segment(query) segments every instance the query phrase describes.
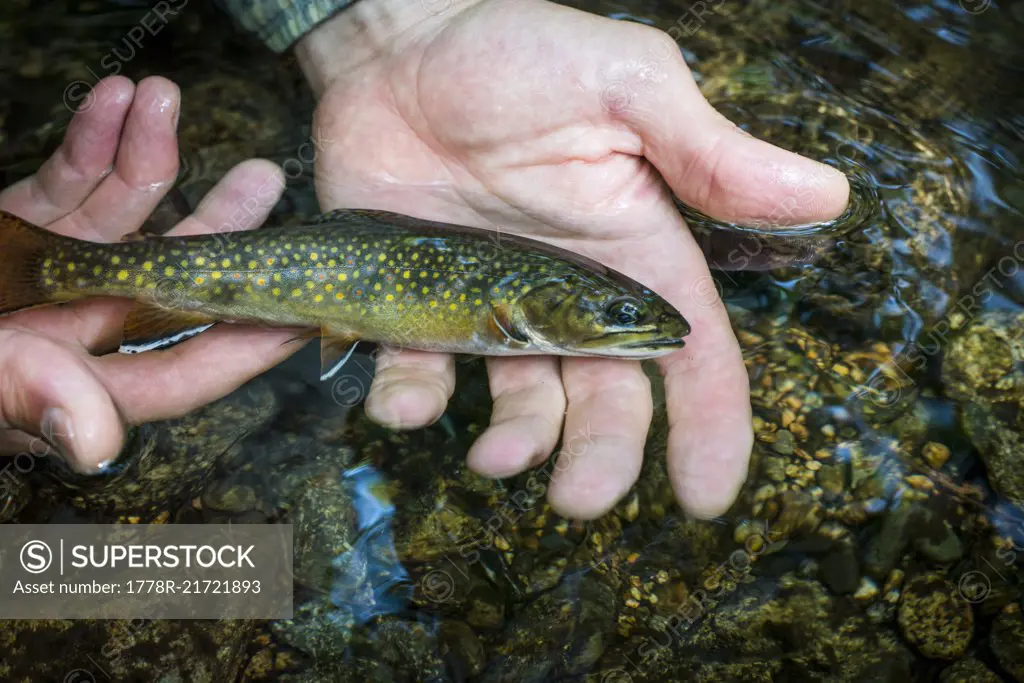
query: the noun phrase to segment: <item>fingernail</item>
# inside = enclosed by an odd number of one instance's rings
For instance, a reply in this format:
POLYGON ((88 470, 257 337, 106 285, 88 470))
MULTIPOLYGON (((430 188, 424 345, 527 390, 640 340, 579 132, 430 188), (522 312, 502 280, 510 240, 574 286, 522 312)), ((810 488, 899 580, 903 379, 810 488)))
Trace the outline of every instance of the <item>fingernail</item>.
POLYGON ((70 467, 78 471, 83 471, 75 456, 75 448, 74 444, 75 434, 72 422, 69 416, 62 408, 47 408, 43 413, 40 429, 42 437, 70 467))

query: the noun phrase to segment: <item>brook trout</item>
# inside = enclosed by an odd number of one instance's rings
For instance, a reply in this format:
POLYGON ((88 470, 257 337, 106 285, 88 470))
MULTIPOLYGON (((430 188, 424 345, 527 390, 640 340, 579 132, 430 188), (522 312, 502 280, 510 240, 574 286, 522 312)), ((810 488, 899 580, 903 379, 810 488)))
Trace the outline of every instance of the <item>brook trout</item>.
POLYGON ((124 297, 137 301, 126 321, 121 352, 138 352, 165 347, 193 336, 221 322, 308 328, 321 335, 322 378, 334 376, 359 340, 422 350, 485 355, 543 354, 647 359, 682 348, 690 327, 681 314, 660 297, 637 282, 592 260, 532 239, 428 221, 383 211, 339 210, 299 227, 266 227, 251 231, 184 237, 155 237, 109 244, 87 242, 54 234, 0 211, 0 314, 88 297, 124 297))

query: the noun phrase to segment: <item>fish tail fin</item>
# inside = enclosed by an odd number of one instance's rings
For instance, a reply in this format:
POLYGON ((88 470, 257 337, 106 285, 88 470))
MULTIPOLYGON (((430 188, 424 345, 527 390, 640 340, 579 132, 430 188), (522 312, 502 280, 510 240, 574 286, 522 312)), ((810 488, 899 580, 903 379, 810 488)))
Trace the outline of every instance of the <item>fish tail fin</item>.
POLYGON ((40 275, 44 258, 60 238, 9 213, 0 210, 0 315, 6 314, 32 307, 53 303, 52 299, 42 286, 40 275))

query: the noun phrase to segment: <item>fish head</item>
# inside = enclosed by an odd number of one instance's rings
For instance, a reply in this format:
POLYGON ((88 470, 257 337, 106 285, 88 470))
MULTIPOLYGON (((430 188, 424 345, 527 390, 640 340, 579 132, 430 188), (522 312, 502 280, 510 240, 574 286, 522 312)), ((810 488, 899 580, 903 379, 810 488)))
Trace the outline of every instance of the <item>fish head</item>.
POLYGON ((684 347, 684 337, 690 333, 690 326, 680 312, 659 295, 623 275, 616 273, 600 276, 589 273, 577 273, 552 278, 535 284, 512 303, 510 317, 511 327, 533 347, 574 355, 640 359, 661 356, 684 347))

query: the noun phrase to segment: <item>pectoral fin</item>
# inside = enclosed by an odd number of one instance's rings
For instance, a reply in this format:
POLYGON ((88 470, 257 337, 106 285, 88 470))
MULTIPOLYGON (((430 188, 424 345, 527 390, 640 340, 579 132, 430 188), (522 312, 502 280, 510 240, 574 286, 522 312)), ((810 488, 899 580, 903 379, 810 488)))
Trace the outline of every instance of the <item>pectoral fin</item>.
POLYGON ((505 344, 513 348, 526 348, 530 341, 528 337, 516 328, 510 307, 506 303, 494 301, 492 305, 491 330, 494 335, 505 344))
POLYGON ((353 353, 359 341, 355 336, 333 333, 324 327, 321 332, 321 382, 335 376, 348 361, 353 353))
POLYGON ((139 302, 135 304, 125 320, 120 352, 132 354, 168 347, 195 336, 214 326, 219 320, 201 314, 169 309, 152 304, 139 302))

